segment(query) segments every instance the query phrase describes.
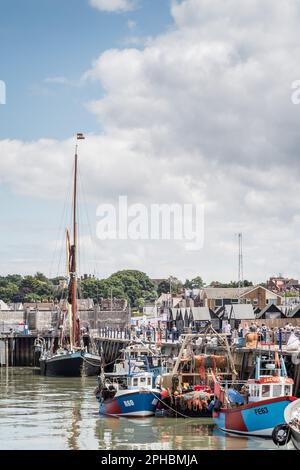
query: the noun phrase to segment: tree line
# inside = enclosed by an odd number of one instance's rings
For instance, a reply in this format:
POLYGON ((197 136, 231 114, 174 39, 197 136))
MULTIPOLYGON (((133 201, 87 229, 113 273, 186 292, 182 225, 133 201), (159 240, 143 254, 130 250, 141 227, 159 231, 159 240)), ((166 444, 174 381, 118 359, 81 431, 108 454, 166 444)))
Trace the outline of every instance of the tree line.
MULTIPOLYGON (((172 275, 167 279, 156 282, 150 279, 148 275, 138 270, 123 270, 115 273, 105 279, 98 279, 94 277, 90 277, 80 280, 79 285, 79 290, 80 298, 89 298, 93 299, 95 303, 99 303, 102 298, 123 298, 127 299, 133 308, 140 308, 149 302, 153 302, 163 293, 169 293, 170 289, 173 294, 181 295, 184 289, 195 289, 205 287, 205 283, 200 276, 190 280, 187 279, 184 283, 172 275)), ((38 272, 33 276, 24 276, 16 274, 0 277, 0 299, 6 303, 19 303, 49 301, 47 302, 58 301, 66 296, 67 287, 66 282, 66 278, 62 277, 48 278, 42 273, 38 272)), ((236 287, 239 285, 233 282, 226 284, 214 282, 210 286, 219 287, 236 287)), ((243 285, 253 285, 249 281, 245 281, 243 285)))

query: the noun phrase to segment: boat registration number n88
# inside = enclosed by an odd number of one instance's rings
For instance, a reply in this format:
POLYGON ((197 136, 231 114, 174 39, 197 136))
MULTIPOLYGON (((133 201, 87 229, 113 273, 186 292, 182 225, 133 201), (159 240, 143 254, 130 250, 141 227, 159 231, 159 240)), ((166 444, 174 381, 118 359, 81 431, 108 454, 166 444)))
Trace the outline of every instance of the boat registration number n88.
POLYGON ((134 401, 132 400, 125 400, 124 403, 125 407, 130 407, 134 406, 134 401))
POLYGON ((256 408, 255 410, 255 414, 258 415, 263 415, 268 413, 269 411, 267 407, 263 407, 261 408, 256 408))

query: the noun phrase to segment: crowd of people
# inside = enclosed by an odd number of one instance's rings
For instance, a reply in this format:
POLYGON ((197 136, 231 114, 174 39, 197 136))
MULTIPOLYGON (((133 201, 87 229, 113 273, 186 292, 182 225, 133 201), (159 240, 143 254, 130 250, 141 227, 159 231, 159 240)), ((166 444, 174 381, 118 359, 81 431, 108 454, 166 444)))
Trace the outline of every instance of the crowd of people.
POLYGON ((149 322, 147 323, 138 324, 133 327, 133 339, 136 338, 145 341, 149 342, 170 341, 174 342, 180 339, 180 333, 177 328, 175 324, 168 329, 166 323, 159 323, 158 325, 154 325, 149 322))
MULTIPOLYGON (((263 323, 259 324, 255 322, 247 323, 242 322, 238 328, 232 328, 229 322, 222 327, 222 333, 227 335, 229 344, 238 344, 241 338, 246 338, 248 333, 257 333, 259 342, 265 344, 279 344, 283 345, 288 343, 290 336, 293 334, 300 339, 300 326, 294 326, 290 323, 287 323, 283 328, 275 327, 270 327, 263 323)), ((166 342, 170 341, 174 342, 179 340, 180 342, 181 333, 177 328, 175 323, 168 327, 165 323, 159 323, 158 325, 154 325, 149 322, 145 322, 139 323, 132 327, 132 338, 139 339, 148 342, 153 342, 162 341, 166 342)))
POLYGON ((290 323, 286 324, 283 328, 277 327, 270 327, 263 323, 260 325, 254 322, 249 323, 243 323, 236 329, 232 329, 229 323, 224 326, 223 331, 228 337, 229 343, 238 343, 240 338, 246 338, 248 333, 257 333, 258 337, 258 342, 266 344, 279 344, 283 345, 288 343, 290 336, 293 334, 300 339, 300 326, 294 326, 290 323))

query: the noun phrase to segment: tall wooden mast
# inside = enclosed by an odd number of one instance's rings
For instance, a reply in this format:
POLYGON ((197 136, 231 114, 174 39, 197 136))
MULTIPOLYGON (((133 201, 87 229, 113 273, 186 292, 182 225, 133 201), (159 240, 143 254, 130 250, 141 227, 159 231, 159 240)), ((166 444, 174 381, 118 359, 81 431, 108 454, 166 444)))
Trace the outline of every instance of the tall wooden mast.
MULTIPOLYGON (((75 154, 74 177, 73 202, 73 244, 71 248, 71 267, 70 272, 71 280, 71 284, 70 288, 71 292, 69 292, 71 300, 71 329, 70 333, 71 339, 71 346, 80 347, 80 333, 79 320, 77 317, 77 286, 78 282, 77 265, 77 244, 78 236, 77 213, 77 203, 78 181, 78 146, 76 143, 75 154)), ((77 134, 77 140, 83 140, 85 137, 81 134, 77 134)))
POLYGON ((72 285, 72 337, 73 335, 72 341, 73 345, 78 347, 79 345, 77 339, 78 339, 77 322, 77 185, 78 163, 78 146, 76 143, 75 156, 74 179, 73 209, 73 256, 72 271, 71 275, 73 276, 72 285))

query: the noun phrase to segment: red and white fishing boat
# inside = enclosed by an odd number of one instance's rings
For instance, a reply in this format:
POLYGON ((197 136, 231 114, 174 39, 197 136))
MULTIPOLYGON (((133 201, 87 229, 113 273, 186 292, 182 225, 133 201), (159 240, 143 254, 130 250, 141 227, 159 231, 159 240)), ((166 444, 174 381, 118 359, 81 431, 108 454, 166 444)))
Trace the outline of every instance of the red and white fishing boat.
POLYGON ((214 421, 221 430, 229 433, 254 436, 271 437, 274 428, 280 424, 284 423, 284 413, 287 406, 297 398, 293 396, 293 380, 288 377, 283 357, 279 358, 277 352, 273 361, 268 357, 257 357, 256 364, 255 378, 244 382, 215 382, 215 402, 213 414, 214 421))

